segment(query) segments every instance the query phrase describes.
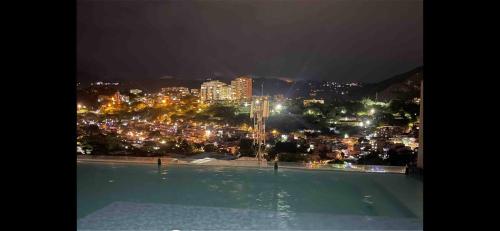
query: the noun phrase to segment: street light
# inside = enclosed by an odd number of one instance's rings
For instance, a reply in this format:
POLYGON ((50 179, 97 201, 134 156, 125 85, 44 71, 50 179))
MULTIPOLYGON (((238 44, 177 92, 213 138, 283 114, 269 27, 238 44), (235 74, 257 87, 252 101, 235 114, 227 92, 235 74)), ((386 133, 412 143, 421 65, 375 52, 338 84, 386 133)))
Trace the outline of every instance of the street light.
POLYGON ((371 114, 374 114, 375 113, 375 109, 372 108, 370 111, 371 114))
POLYGON ((282 105, 281 104, 277 104, 275 107, 276 110, 279 111, 282 109, 282 105))

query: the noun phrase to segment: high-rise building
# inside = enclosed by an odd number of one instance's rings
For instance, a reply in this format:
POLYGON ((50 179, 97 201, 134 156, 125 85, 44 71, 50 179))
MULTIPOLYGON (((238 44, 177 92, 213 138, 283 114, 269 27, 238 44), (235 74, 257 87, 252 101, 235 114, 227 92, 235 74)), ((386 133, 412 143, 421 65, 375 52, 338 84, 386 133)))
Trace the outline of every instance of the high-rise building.
POLYGON ((202 83, 200 91, 200 98, 202 102, 211 102, 216 101, 231 100, 231 87, 229 86, 225 83, 215 80, 214 81, 210 81, 202 83))
POLYGON ((236 79, 231 81, 231 97, 233 100, 244 101, 251 101, 252 97, 252 78, 247 76, 237 77, 236 79))

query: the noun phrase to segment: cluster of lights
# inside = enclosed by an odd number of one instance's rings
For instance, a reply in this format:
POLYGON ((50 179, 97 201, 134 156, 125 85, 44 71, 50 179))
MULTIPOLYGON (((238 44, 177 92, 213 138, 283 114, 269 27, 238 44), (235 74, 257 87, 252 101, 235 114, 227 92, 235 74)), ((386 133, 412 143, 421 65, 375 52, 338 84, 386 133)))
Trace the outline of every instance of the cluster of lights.
POLYGON ((281 137, 282 142, 286 142, 288 139, 288 135, 282 134, 281 137))
POLYGON ((361 122, 360 121, 359 126, 364 127, 365 127, 371 124, 371 121, 369 120, 364 121, 366 122, 361 122))
MULTIPOLYGON (((204 133, 207 138, 212 136, 222 136, 223 131, 216 129, 219 127, 215 126, 210 129, 215 129, 213 132, 207 128, 204 133)), ((275 112, 279 112, 278 113, 284 109, 284 106, 279 103, 274 105, 275 112)), ((373 121, 367 120, 357 123, 362 127, 367 127, 373 121)), ((137 137, 142 136, 142 133, 138 133, 134 135, 135 134, 131 132, 127 132, 128 136, 137 137)), ((280 136, 282 141, 288 140, 289 136, 284 134, 280 136)), ((310 109, 307 110, 307 114, 318 114, 318 112, 310 109)), ((202 136, 204 127, 202 127, 201 130, 197 130, 197 136, 202 136)), ((369 114, 371 115, 375 114, 375 108, 369 109, 369 114)), ((272 135, 279 135, 279 132, 276 130, 272 130, 272 135)), ((86 108, 86 107, 78 103, 78 109, 86 108)), ((347 113, 346 109, 342 109, 341 111, 342 115, 347 113)), ((160 101, 164 104, 168 101, 165 98, 160 101)), ((254 101, 256 105, 260 105, 260 100, 254 101)), ((245 102, 244 104, 245 108, 249 106, 249 102, 245 102)), ((159 143, 164 144, 167 142, 164 140, 160 140, 159 143)), ((349 138, 348 133, 344 134, 344 138, 349 138)), ((331 123, 337 124, 337 121, 328 121, 331 123)), ((132 120, 136 120, 140 118, 137 117, 133 117, 132 120)), ((308 148, 314 149, 313 144, 308 148)), ((154 147, 155 151, 159 149, 159 147, 154 147)), ((112 106, 111 104, 107 104, 108 108, 112 106)), ((127 123, 122 123, 122 125, 127 126, 127 123)), ((198 108, 199 113, 203 109, 198 108)), ((366 115, 366 112, 362 112, 362 114, 366 115)), ((196 122, 192 124, 196 127, 196 122)), ((294 140, 299 138, 294 136, 294 140)), ((246 128, 246 124, 242 127, 246 128)), ((144 140, 143 136, 141 139, 139 140, 144 140)), ((146 119, 143 121, 147 123, 146 119)), ((140 119, 139 122, 143 122, 140 119)), ((331 131, 334 128, 330 128, 331 131)), ((228 127, 228 124, 225 125, 228 127)), ((301 145, 297 145, 298 147, 301 145)))

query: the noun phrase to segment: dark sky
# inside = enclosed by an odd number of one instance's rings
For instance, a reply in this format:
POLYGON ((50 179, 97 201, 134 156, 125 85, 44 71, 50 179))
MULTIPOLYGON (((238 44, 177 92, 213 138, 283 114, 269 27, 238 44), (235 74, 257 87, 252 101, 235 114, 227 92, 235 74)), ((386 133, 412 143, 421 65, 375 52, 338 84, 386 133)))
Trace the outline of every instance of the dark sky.
POLYGON ((423 64, 423 29, 422 0, 357 0, 257 1, 251 0, 193 1, 111 0, 77 0, 77 71, 79 80, 94 78, 105 79, 123 79, 159 78, 163 76, 173 76, 181 78, 204 78, 215 75, 229 76, 247 74, 304 79, 375 82, 409 70, 423 64))

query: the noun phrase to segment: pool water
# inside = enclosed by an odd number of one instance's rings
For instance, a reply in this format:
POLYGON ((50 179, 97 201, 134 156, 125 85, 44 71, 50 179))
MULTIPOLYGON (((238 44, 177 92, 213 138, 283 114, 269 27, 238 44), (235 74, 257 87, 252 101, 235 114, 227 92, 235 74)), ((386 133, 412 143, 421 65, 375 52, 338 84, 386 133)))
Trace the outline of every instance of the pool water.
POLYGON ((400 174, 361 173, 353 172, 300 170, 263 168, 226 167, 173 165, 160 167, 149 164, 81 163, 77 163, 77 224, 79 230, 148 230, 231 229, 273 230, 282 229, 398 229, 410 230, 422 229, 423 211, 423 182, 400 174))

